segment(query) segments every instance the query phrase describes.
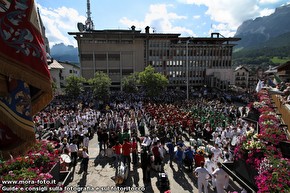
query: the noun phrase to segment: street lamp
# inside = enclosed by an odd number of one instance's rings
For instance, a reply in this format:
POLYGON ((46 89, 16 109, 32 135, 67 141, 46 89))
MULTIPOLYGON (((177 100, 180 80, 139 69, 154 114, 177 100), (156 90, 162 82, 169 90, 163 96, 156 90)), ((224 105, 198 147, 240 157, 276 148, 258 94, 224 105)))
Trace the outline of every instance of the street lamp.
MULTIPOLYGON (((189 72, 188 74, 189 68, 189 62, 188 49, 188 45, 190 41, 191 40, 187 40, 186 43, 186 99, 189 100, 189 72)), ((179 40, 178 43, 185 43, 183 42, 179 40)))
POLYGON ((187 40, 186 43, 186 97, 188 102, 189 98, 189 71, 188 73, 189 69, 189 61, 188 52, 188 48, 189 40, 187 40))

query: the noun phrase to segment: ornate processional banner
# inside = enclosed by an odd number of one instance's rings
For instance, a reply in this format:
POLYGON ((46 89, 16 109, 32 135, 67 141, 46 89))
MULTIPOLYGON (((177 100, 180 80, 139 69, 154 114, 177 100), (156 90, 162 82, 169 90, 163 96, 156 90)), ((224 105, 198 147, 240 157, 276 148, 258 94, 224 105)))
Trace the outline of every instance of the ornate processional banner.
POLYGON ((33 0, 0 0, 0 157, 9 158, 9 156, 16 156, 25 152, 29 146, 35 142, 34 125, 32 121, 32 116, 46 106, 52 99, 52 91, 50 75, 47 64, 45 46, 41 32, 38 14, 33 0))

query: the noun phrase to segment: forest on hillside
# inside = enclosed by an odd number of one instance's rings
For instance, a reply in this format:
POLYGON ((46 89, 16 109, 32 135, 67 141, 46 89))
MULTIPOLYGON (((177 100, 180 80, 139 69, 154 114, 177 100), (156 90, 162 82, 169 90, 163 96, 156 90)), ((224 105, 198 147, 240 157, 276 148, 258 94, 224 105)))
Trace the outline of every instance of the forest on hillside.
POLYGON ((286 33, 282 35, 275 38, 273 38, 263 43, 250 47, 234 51, 233 56, 233 61, 234 65, 240 65, 244 64, 255 65, 271 65, 283 63, 286 61, 290 60, 290 33, 286 33))

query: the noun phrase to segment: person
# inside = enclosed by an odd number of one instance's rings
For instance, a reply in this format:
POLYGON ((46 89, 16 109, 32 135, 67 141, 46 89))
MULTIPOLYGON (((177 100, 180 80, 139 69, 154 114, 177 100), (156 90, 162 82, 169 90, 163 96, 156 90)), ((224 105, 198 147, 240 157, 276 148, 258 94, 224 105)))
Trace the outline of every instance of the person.
MULTIPOLYGON (((225 156, 223 163, 232 163, 234 162, 229 159, 230 157, 229 153, 225 153, 225 154, 224 158, 225 156)), ((226 178, 224 186, 225 189, 227 189, 229 185, 229 178, 226 178)))
POLYGON ((137 164, 138 160, 138 153, 137 155, 138 151, 138 145, 135 137, 134 136, 132 143, 132 153, 133 165, 135 166, 137 164))
POLYGON ((202 160, 200 163, 200 167, 197 167, 194 172, 195 175, 198 179, 198 192, 201 193, 202 193, 202 186, 204 190, 204 193, 208 193, 208 176, 210 176, 210 174, 206 168, 204 168, 204 163, 202 160))
POLYGON ((83 167, 84 174, 86 175, 87 174, 88 166, 89 159, 88 148, 87 147, 83 147, 82 155, 83 157, 82 159, 82 163, 81 163, 83 167))
POLYGON ((83 146, 88 147, 89 145, 89 140, 90 142, 89 138, 89 134, 88 133, 86 134, 85 135, 83 139, 83 146))
POLYGON ((193 157, 194 159, 193 154, 194 153, 190 146, 185 150, 184 155, 185 153, 185 157, 184 161, 187 166, 188 166, 188 169, 191 173, 193 169, 193 157))
POLYGON ((170 161, 170 165, 172 165, 172 162, 174 158, 174 140, 171 141, 173 142, 170 141, 166 143, 166 145, 168 149, 169 159, 170 161))
POLYGON ((78 148, 76 142, 76 140, 73 140, 69 147, 71 156, 72 162, 71 162, 73 167, 75 167, 77 163, 78 153, 78 148))
POLYGON ((148 152, 144 146, 141 151, 141 165, 143 176, 143 180, 144 184, 150 181, 150 161, 151 163, 150 157, 148 153, 148 152))
POLYGON ((155 141, 151 150, 153 154, 154 158, 154 164, 156 168, 156 170, 160 172, 162 168, 162 161, 161 154, 159 150, 158 143, 156 142, 155 141))
POLYGON ((126 138, 125 137, 124 142, 122 146, 122 149, 123 161, 126 166, 127 163, 128 167, 129 172, 130 170, 130 164, 131 160, 130 155, 132 147, 132 145, 128 140, 128 138, 126 138))
POLYGON ((177 161, 178 167, 178 169, 182 171, 183 157, 183 152, 184 154, 182 147, 178 146, 177 145, 177 150, 175 154, 175 157, 177 161))
POLYGON ((219 162, 222 158, 221 159, 222 155, 222 151, 219 147, 217 143, 216 142, 213 148, 211 148, 211 152, 213 153, 213 161, 217 166, 217 162, 219 162))
POLYGON ((105 130, 103 130, 101 135, 103 148, 104 152, 104 155, 107 147, 108 149, 108 142, 109 136, 107 131, 105 130))
POLYGON ((151 145, 152 141, 149 135, 146 135, 143 140, 142 145, 143 146, 147 148, 147 150, 149 150, 151 145))
POLYGON ((215 180, 216 179, 212 178, 212 173, 215 171, 216 167, 216 166, 212 159, 213 159, 212 156, 213 158, 213 154, 209 154, 208 157, 208 158, 205 162, 205 168, 207 169, 211 176, 212 183, 212 187, 215 188, 215 180))
POLYGON ((119 163, 121 160, 121 152, 122 146, 118 140, 116 143, 112 148, 115 154, 115 162, 114 164, 116 168, 118 167, 119 163))
POLYGON ((60 170, 63 171, 68 171, 69 167, 71 163, 71 157, 69 155, 69 149, 64 149, 64 152, 61 154, 60 159, 60 170))
POLYGON ((141 136, 144 136, 145 134, 145 121, 142 119, 139 125, 139 131, 141 136))
POLYGON ((224 193, 224 188, 229 177, 227 173, 222 169, 222 165, 221 162, 218 162, 217 165, 218 168, 212 173, 212 175, 215 179, 217 193, 224 193))
POLYGON ((202 150, 197 150, 197 152, 194 157, 195 162, 195 166, 198 167, 202 166, 201 165, 201 162, 205 162, 204 154, 202 150))
POLYGON ((65 153, 63 152, 67 149, 69 149, 69 145, 67 139, 68 138, 63 138, 62 144, 61 142, 60 144, 60 148, 59 149, 60 153, 65 153))

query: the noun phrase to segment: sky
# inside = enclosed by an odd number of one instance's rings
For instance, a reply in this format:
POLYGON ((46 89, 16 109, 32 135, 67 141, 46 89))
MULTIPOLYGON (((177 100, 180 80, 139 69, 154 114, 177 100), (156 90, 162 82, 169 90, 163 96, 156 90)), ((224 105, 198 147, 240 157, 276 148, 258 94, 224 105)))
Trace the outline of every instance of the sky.
MULTIPOLYGON (((233 37, 237 29, 244 21, 270 15, 274 12, 276 7, 289 4, 290 0, 107 0, 103 1, 97 0, 90 0, 91 17, 93 21, 95 30, 114 29, 130 29, 132 25, 136 26, 136 30, 140 30, 143 34, 146 26, 150 26, 150 33, 174 33, 181 34, 181 37, 209 37, 211 32, 217 32, 226 37, 233 37)), ((68 35, 68 32, 78 32, 77 22, 85 23, 87 16, 87 0, 35 0, 40 12, 40 15, 46 29, 46 36, 49 41, 50 47, 56 44, 63 43, 66 45, 72 45, 77 48, 77 43, 73 36, 68 35)))

